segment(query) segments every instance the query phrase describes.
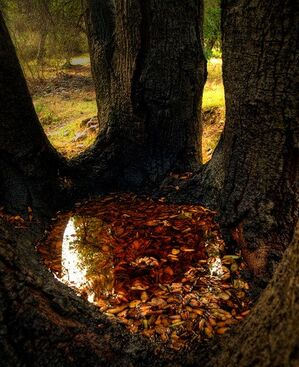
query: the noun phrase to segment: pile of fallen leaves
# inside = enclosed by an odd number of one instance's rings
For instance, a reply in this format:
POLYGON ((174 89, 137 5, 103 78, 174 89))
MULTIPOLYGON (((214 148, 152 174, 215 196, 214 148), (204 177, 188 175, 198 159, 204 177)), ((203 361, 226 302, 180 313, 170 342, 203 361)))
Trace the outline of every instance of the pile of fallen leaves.
POLYGON ((33 215, 31 207, 29 207, 28 206, 26 215, 22 214, 25 218, 25 219, 20 215, 19 214, 13 215, 7 212, 6 212, 4 207, 0 207, 0 218, 1 218, 7 222, 13 224, 15 228, 26 228, 26 221, 28 225, 28 221, 31 222, 33 218, 33 215))
POLYGON ((163 200, 157 201, 128 194, 105 197, 79 206, 76 210, 59 216, 46 240, 39 244, 38 249, 48 267, 63 281, 74 288, 85 298, 91 301, 110 317, 116 317, 133 332, 139 332, 146 336, 168 343, 172 348, 179 349, 187 346, 193 339, 206 340, 217 334, 222 334, 249 313, 250 300, 248 294, 249 285, 241 276, 246 266, 238 254, 225 254, 225 246, 220 234, 218 226, 214 221, 215 213, 201 206, 165 204, 163 200), (68 220, 72 220, 74 231, 70 236, 72 248, 80 254, 81 266, 85 273, 86 282, 78 284, 69 281, 65 274, 61 252, 64 230, 68 220))

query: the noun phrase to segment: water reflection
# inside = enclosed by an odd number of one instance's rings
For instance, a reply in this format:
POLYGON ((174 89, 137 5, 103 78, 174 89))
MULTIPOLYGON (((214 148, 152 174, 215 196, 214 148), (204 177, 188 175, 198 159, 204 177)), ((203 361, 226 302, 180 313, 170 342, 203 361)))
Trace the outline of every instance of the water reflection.
POLYGON ((113 292, 114 277, 113 272, 113 260, 110 249, 107 243, 103 243, 103 237, 107 238, 111 232, 110 227, 104 223, 101 219, 81 216, 75 216, 70 218, 65 229, 63 236, 61 255, 61 263, 62 267, 61 276, 61 281, 73 287, 78 288, 83 292, 90 302, 94 301, 113 292))
MULTIPOLYGON (((191 265, 196 266, 198 260, 206 262, 210 275, 220 278, 223 276, 222 264, 219 251, 221 247, 219 242, 207 241, 205 245, 205 250, 209 256, 207 260, 203 260, 205 256, 199 253, 193 253, 193 249, 166 247, 162 250, 159 242, 147 248, 149 240, 144 238, 135 239, 129 247, 119 236, 119 228, 111 223, 105 223, 102 218, 81 215, 77 215, 69 218, 63 234, 63 238, 61 246, 61 266, 60 281, 80 291, 81 295, 89 301, 96 303, 104 299, 109 302, 115 303, 120 294, 128 293, 134 298, 136 291, 146 290, 150 287, 156 288, 160 282, 165 283, 171 283, 176 278, 175 273, 188 271, 191 265), (145 246, 145 250, 140 249, 141 244, 145 246), (177 263, 179 255, 182 263, 177 263)), ((132 240, 129 236, 128 241, 132 240)))
POLYGON ((77 243, 75 220, 74 218, 70 218, 65 230, 63 237, 62 250, 62 275, 61 280, 71 285, 82 286, 87 282, 86 275, 86 269, 84 266, 84 261, 80 257, 78 252, 74 245, 77 243))

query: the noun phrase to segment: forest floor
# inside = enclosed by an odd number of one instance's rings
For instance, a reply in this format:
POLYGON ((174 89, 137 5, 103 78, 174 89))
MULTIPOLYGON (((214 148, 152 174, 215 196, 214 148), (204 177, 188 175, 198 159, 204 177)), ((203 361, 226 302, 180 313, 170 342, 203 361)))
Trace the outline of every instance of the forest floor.
MULTIPOLYGON (((69 158, 73 157, 83 151, 92 144, 96 137, 98 129, 97 121, 96 117, 97 111, 95 99, 95 92, 89 65, 73 65, 72 67, 59 70, 50 68, 45 71, 43 80, 37 81, 29 81, 31 92, 33 96, 34 105, 43 127, 51 142, 62 154, 69 158)), ((205 87, 203 99, 203 120, 204 124, 203 143, 203 156, 204 162, 209 160, 218 141, 224 124, 224 116, 225 112, 224 103, 224 92, 221 73, 221 59, 211 59, 208 64, 208 79, 205 87)))
POLYGON ((64 283, 72 288, 86 300, 92 303, 110 318, 125 325, 130 332, 142 334, 159 344, 163 343, 173 349, 189 348, 194 341, 207 341, 214 336, 223 334, 249 314, 252 301, 250 285, 244 276, 249 272, 239 252, 229 253, 221 236, 219 227, 214 220, 216 213, 198 205, 172 205, 162 200, 153 200, 147 197, 128 194, 112 194, 77 205, 71 212, 59 213, 53 224, 48 236, 41 241, 37 247, 45 265, 64 283))

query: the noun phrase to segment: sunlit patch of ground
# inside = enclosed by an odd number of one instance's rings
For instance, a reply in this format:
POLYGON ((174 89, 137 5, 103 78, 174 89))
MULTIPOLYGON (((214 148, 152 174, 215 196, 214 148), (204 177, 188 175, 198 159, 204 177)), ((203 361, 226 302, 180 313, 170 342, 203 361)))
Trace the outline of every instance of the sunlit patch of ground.
POLYGON ((34 105, 44 129, 54 147, 58 149, 61 153, 70 158, 78 154, 83 151, 94 142, 97 132, 97 124, 94 118, 91 124, 88 123, 97 113, 94 88, 89 66, 69 68, 55 75, 51 74, 43 83, 32 86, 34 105))
POLYGON ((71 287, 81 296, 94 304, 109 317, 114 318, 126 325, 131 332, 137 332, 176 349, 187 348, 194 340, 203 341, 224 333, 250 312, 249 284, 244 278, 246 267, 239 253, 235 254, 227 253, 218 226, 214 221, 215 213, 198 205, 178 205, 165 203, 163 199, 156 201, 144 197, 140 198, 130 194, 108 196, 77 206, 77 210, 59 215, 49 235, 37 247, 45 264, 55 275, 61 281, 71 287))
POLYGON ((204 110, 213 107, 224 107, 225 103, 224 96, 224 89, 222 79, 222 59, 210 59, 207 65, 208 71, 208 75, 203 94, 203 100, 202 104, 204 110))
POLYGON ((203 143, 202 145, 203 163, 205 163, 211 158, 214 151, 217 145, 224 127, 225 117, 225 107, 212 107, 204 110, 202 115, 203 127, 203 134, 202 139, 203 143))

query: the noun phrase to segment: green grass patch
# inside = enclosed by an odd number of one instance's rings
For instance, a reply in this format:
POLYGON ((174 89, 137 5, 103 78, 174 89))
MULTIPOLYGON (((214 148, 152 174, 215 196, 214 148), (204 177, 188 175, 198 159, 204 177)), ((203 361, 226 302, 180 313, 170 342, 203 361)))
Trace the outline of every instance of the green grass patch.
POLYGON ((78 93, 73 92, 66 95, 54 94, 54 95, 34 97, 34 103, 37 114, 49 139, 53 146, 66 156, 70 158, 84 150, 94 142, 95 138, 95 133, 88 131, 85 138, 78 141, 74 141, 76 134, 85 130, 87 128, 81 126, 82 120, 90 118, 96 115, 97 111, 94 93, 78 93))
POLYGON ((35 109, 39 117, 40 121, 42 124, 43 125, 51 125, 54 123, 59 122, 60 119, 59 118, 55 112, 55 111, 52 110, 50 105, 41 101, 35 103, 35 109))
POLYGON ((224 90, 222 79, 222 64, 221 59, 210 59, 207 66, 208 70, 208 78, 204 89, 203 96, 203 100, 202 105, 204 109, 214 107, 222 107, 225 105, 224 90))
POLYGON ((203 96, 203 102, 202 104, 204 109, 214 107, 223 107, 225 103, 223 86, 216 85, 212 87, 210 86, 205 88, 203 96))
POLYGON ((94 98, 88 98, 81 95, 81 97, 69 98, 64 98, 63 96, 55 95, 35 98, 34 101, 35 108, 41 120, 42 120, 49 115, 53 116, 53 122, 57 122, 61 123, 82 118, 83 119, 87 117, 96 115, 96 103, 94 98))
POLYGON ((73 140, 79 132, 85 130, 80 127, 81 120, 70 121, 68 124, 56 128, 51 131, 46 130, 48 137, 50 141, 61 153, 70 158, 83 151, 94 142, 96 136, 95 133, 88 132, 85 138, 77 142, 73 140))

